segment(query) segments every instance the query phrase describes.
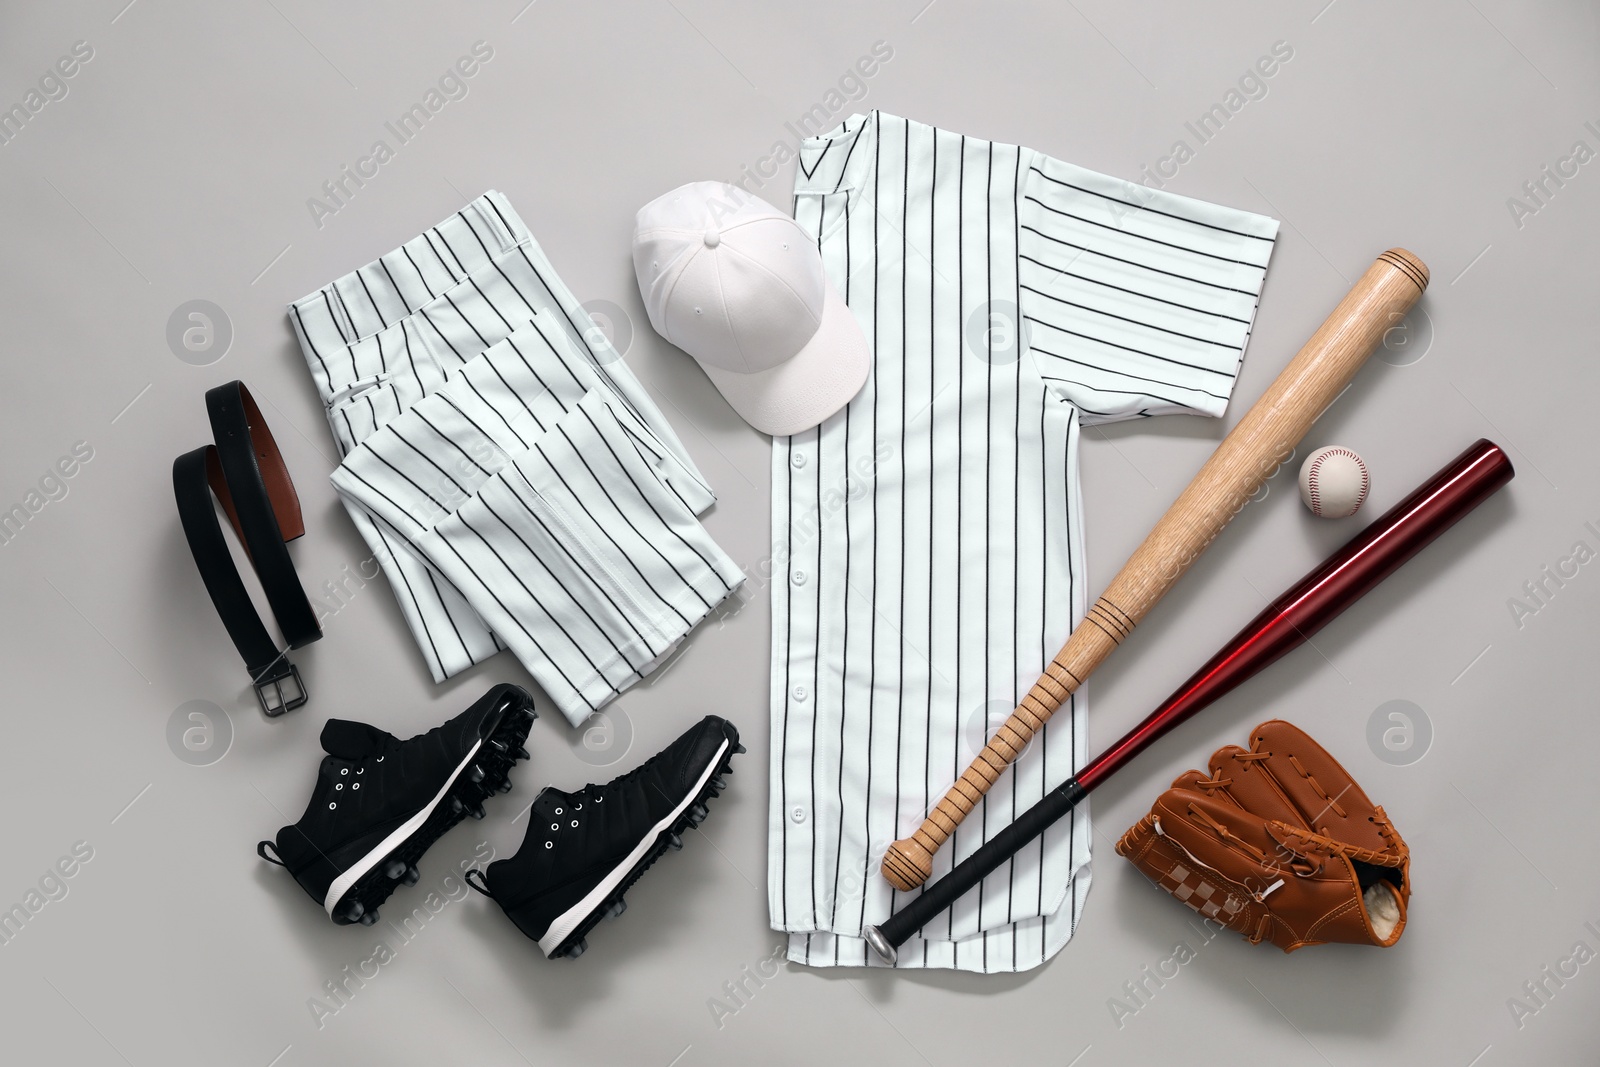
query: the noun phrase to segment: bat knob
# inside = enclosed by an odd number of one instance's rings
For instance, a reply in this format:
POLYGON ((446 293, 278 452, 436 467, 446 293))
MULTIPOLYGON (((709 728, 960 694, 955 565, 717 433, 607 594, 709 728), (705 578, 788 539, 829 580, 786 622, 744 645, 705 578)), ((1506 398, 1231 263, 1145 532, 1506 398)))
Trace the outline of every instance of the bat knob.
POLYGON ((897 961, 897 949, 884 936, 876 926, 867 926, 863 931, 862 935, 874 953, 887 964, 894 965, 897 961))
POLYGON ((1426 291, 1430 277, 1429 269, 1419 257, 1403 248, 1391 248, 1380 255, 1378 259, 1388 263, 1405 273, 1418 287, 1422 291, 1426 291))
POLYGON ((894 842, 889 847, 882 862, 881 870, 886 880, 895 888, 901 891, 909 891, 922 885, 932 876, 932 855, 912 837, 894 842))

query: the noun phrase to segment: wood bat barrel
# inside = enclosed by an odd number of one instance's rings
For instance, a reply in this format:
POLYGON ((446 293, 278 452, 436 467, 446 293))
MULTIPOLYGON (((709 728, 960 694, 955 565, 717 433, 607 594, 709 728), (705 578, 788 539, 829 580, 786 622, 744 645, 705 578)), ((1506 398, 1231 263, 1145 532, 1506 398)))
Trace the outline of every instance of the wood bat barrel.
POLYGON ((1427 287, 1430 272, 1420 259, 1401 248, 1382 253, 1220 445, 1122 568, 1018 706, 911 837, 892 843, 881 864, 884 877, 897 889, 910 890, 924 883, 932 874, 932 856, 1049 718, 1133 629, 1292 452, 1318 417, 1341 393, 1391 328, 1396 328, 1427 287))

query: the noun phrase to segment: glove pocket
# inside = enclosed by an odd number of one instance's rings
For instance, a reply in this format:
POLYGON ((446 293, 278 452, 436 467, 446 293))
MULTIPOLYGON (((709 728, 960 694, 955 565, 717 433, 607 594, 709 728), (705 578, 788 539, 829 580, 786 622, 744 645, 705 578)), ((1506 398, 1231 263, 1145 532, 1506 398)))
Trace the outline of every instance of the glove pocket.
POLYGON ((1269 823, 1268 830, 1283 851, 1318 860, 1319 870, 1302 880, 1298 895, 1318 904, 1305 912, 1310 918, 1303 935, 1307 943, 1328 941, 1389 947, 1397 942, 1405 926, 1410 892, 1407 856, 1400 852, 1377 852, 1278 822, 1269 823))

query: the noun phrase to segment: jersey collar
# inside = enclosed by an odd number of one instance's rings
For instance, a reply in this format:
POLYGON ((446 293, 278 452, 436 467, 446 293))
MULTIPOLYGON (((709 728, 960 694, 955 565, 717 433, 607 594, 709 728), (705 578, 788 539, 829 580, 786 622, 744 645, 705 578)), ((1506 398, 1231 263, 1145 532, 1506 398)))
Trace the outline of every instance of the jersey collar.
POLYGON ((870 174, 872 149, 880 121, 879 111, 868 114, 855 114, 838 127, 820 136, 803 140, 800 145, 795 191, 797 196, 824 196, 842 192, 856 193, 870 174))

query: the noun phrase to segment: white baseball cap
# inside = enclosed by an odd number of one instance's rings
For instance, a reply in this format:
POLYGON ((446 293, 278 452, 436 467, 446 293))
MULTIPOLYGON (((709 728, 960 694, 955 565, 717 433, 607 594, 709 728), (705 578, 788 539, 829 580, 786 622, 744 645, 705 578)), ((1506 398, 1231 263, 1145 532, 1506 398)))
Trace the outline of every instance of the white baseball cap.
POLYGON ((634 266, 649 320, 656 331, 695 359, 738 414, 754 428, 777 437, 812 428, 845 406, 865 383, 871 363, 868 341, 840 295, 826 277, 816 244, 794 220, 766 202, 724 182, 696 182, 682 186, 649 203, 638 212, 633 243, 634 266))

